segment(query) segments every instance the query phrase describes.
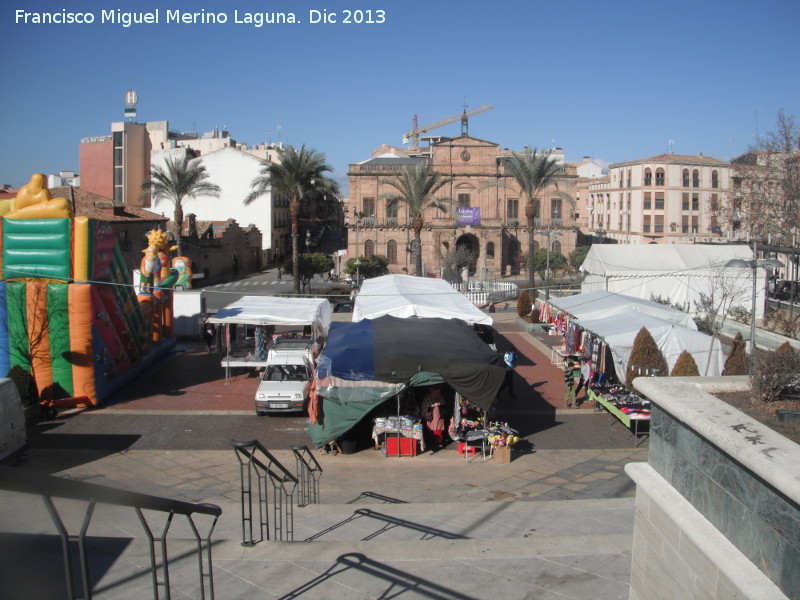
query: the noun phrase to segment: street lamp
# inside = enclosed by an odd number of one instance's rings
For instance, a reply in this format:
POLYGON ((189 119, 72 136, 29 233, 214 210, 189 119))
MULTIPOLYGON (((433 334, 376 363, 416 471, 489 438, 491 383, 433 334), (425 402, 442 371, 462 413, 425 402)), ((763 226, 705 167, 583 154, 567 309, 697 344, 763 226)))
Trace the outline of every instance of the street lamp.
POLYGON ((357 270, 356 275, 356 286, 360 286, 360 265, 361 263, 360 258, 357 257, 355 263, 354 263, 356 267, 357 270))
POLYGON ((537 232, 537 235, 547 236, 546 261, 545 286, 545 302, 549 302, 550 288, 550 262, 551 242, 551 238, 555 237, 559 237, 561 233, 552 229, 552 225, 548 224, 546 231, 537 232))
POLYGON ((749 373, 752 377, 754 370, 755 350, 756 346, 755 342, 757 290, 757 269, 760 267, 767 269, 773 269, 785 266, 781 262, 776 259, 766 259, 758 260, 757 255, 757 242, 753 241, 753 259, 749 260, 743 259, 733 259, 727 262, 725 266, 729 268, 748 268, 752 269, 752 297, 750 333, 750 338, 749 373))

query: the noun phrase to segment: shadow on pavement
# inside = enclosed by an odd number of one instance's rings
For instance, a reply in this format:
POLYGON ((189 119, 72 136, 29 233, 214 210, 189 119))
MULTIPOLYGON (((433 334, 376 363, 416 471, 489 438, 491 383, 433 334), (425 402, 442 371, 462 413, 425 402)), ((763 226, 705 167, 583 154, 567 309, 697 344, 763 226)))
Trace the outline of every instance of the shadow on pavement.
MULTIPOLYGON (((61 538, 57 535, 10 533, 0 533, 0 578, 4 592, 9 594, 7 598, 58 598, 71 597, 68 592, 65 573, 61 538)), ((89 556, 91 581, 94 586, 109 570, 132 540, 121 538, 87 537, 87 556, 89 556)), ((77 594, 81 591, 80 575, 75 568, 74 579, 77 594)), ((90 597, 84 593, 82 597, 90 597)))
POLYGON ((349 570, 353 570, 373 578, 377 582, 383 582, 387 589, 375 596, 380 598, 396 597, 400 595, 403 590, 423 598, 461 600, 475 600, 476 597, 465 595, 431 581, 411 574, 371 559, 360 553, 347 553, 338 557, 336 563, 323 573, 299 587, 281 596, 279 600, 288 600, 302 597, 315 588, 349 570))

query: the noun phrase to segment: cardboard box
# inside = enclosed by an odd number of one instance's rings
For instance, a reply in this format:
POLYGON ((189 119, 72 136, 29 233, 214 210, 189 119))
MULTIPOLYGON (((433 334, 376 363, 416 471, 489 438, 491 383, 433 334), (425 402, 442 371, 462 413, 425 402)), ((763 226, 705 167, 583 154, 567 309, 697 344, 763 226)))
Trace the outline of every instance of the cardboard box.
POLYGON ((494 462, 501 464, 506 464, 511 462, 511 450, 510 446, 496 446, 493 450, 494 462))

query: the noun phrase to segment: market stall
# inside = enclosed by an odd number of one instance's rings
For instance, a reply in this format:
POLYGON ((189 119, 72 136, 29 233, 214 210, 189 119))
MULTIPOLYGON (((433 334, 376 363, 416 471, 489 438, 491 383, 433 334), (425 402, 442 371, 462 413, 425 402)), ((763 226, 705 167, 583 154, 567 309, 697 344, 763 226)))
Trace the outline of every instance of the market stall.
POLYGON ((594 402, 597 409, 606 411, 629 429, 636 439, 643 433, 649 433, 649 425, 651 416, 650 401, 642 398, 620 386, 592 386, 587 391, 588 400, 594 402))
POLYGON ((724 355, 719 341, 698 331, 694 321, 681 311, 656 303, 601 291, 553 299, 542 309, 542 315, 552 323, 556 333, 563 336, 564 342, 560 349, 563 356, 585 356, 591 359, 594 369, 598 374, 601 382, 611 380, 624 381, 630 355, 636 335, 644 327, 650 332, 671 370, 682 351, 687 350, 692 355, 701 374, 709 376, 719 376, 724 365, 724 355))
MULTIPOLYGON (((724 286, 729 297, 739 297, 743 305, 749 309, 752 284, 752 275, 749 269, 733 269, 724 267, 732 260, 739 259, 750 261, 754 258, 752 250, 748 245, 710 244, 651 244, 635 246, 635 252, 630 245, 593 244, 580 268, 583 277, 581 292, 606 291, 647 300, 654 296, 669 298, 675 305, 687 305, 693 311, 702 294, 713 295, 714 287, 724 286)), ((756 306, 757 318, 762 316, 764 304, 764 286, 759 286, 756 306)), ((763 268, 758 267, 757 280, 764 281, 766 274, 763 268)))
POLYGON ((226 369, 226 377, 232 367, 259 368, 265 367, 268 352, 276 326, 293 327, 298 328, 297 335, 302 335, 305 329, 305 336, 315 340, 326 336, 331 322, 331 305, 326 299, 314 298, 290 298, 274 296, 245 296, 221 309, 214 315, 208 318, 207 322, 216 326, 218 336, 221 332, 226 351, 221 363, 226 369))
POLYGON ((414 277, 405 275, 388 275, 365 280, 355 302, 352 320, 373 319, 385 315, 405 318, 414 316, 445 319, 456 318, 473 325, 492 325, 493 321, 492 317, 475 306, 464 296, 443 279, 414 277))
POLYGON ((417 415, 409 414, 414 407, 423 404, 430 386, 440 386, 445 397, 441 410, 448 420, 454 416, 455 410, 449 411, 449 403, 455 406, 456 399, 463 399, 485 413, 491 407, 504 380, 506 371, 502 356, 485 344, 468 324, 460 320, 417 317, 403 319, 387 315, 374 319, 366 319, 352 323, 332 323, 325 348, 319 357, 316 372, 316 393, 309 411, 312 422, 308 431, 313 443, 319 447, 346 434, 364 419, 385 418, 368 424, 374 436, 384 432, 379 429, 390 425, 401 437, 414 439, 422 434, 423 416, 417 408, 417 415), (385 413, 376 417, 375 408, 383 406, 385 413), (392 411, 400 423, 386 420, 392 411))

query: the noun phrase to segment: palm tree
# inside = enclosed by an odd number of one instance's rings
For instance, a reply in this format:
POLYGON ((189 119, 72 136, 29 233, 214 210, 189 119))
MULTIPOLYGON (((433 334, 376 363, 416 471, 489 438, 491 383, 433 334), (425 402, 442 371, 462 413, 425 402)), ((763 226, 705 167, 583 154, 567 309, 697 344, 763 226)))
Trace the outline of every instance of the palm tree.
POLYGON ((421 231, 424 225, 424 212, 430 208, 438 209, 446 213, 448 205, 455 204, 451 199, 437 197, 436 193, 444 186, 453 181, 453 177, 446 177, 441 173, 433 170, 427 162, 421 162, 405 167, 390 178, 380 182, 394 188, 395 192, 388 192, 380 195, 381 198, 386 198, 388 203, 402 202, 406 204, 414 233, 414 247, 413 247, 416 276, 422 276, 421 231))
POLYGON ((289 198, 289 204, 291 219, 293 290, 296 295, 300 293, 298 234, 298 215, 301 201, 311 195, 320 194, 338 195, 339 191, 338 184, 324 174, 332 171, 331 166, 327 164, 325 155, 314 149, 307 149, 304 144, 299 150, 290 145, 278 150, 279 162, 263 161, 259 175, 254 179, 251 185, 252 192, 243 200, 246 206, 262 195, 271 191, 289 198))
POLYGON ((222 189, 217 185, 208 181, 209 177, 204 165, 198 161, 191 161, 184 155, 179 158, 168 156, 164 166, 154 166, 151 171, 151 180, 142 184, 143 197, 149 192, 155 203, 163 199, 167 200, 173 204, 174 210, 174 231, 178 255, 182 257, 182 234, 184 215, 183 206, 189 199, 199 196, 219 197, 222 189))
MULTIPOLYGON (((556 160, 550 156, 550 151, 539 151, 526 147, 523 154, 514 153, 504 161, 506 175, 516 182, 525 201, 525 213, 529 235, 529 244, 527 260, 527 268, 529 280, 528 285, 533 290, 535 271, 534 267, 535 251, 534 234, 533 229, 539 195, 547 188, 551 186, 558 188, 557 177, 562 168, 556 160)), ((505 181, 490 185, 506 186, 505 181)), ((565 197, 565 194, 558 194, 565 197)))

